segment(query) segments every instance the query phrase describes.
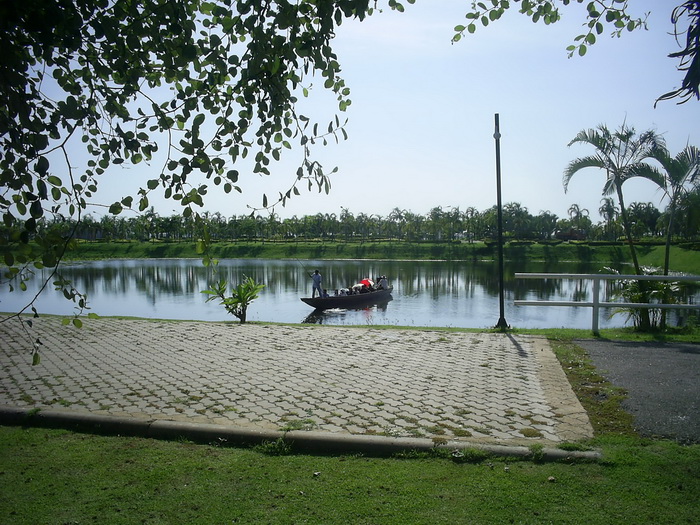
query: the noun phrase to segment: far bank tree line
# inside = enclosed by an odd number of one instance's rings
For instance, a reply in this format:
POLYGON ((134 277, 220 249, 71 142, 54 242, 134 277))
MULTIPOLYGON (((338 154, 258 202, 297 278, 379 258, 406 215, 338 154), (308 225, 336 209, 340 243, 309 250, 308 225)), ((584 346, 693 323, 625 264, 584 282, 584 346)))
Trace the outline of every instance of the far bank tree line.
MULTIPOLYGON (((410 242, 441 242, 457 240, 468 242, 494 239, 497 234, 497 210, 494 206, 485 210, 435 207, 425 215, 397 208, 387 215, 354 213, 344 208, 338 213, 320 213, 299 217, 281 218, 275 213, 268 214, 224 216, 220 213, 203 213, 199 221, 181 215, 161 216, 152 209, 140 215, 132 217, 106 215, 97 219, 87 215, 79 225, 68 221, 43 225, 68 230, 75 228, 77 237, 86 240, 116 240, 189 242, 203 237, 205 228, 213 241, 268 241, 373 242, 386 240, 410 242)), ((540 211, 536 216, 518 202, 506 203, 503 208, 504 235, 507 240, 574 240, 615 241, 623 238, 623 228, 619 208, 611 197, 604 197, 598 209, 590 210, 572 203, 565 218, 548 211, 540 211)), ((668 210, 660 210, 653 203, 632 202, 627 209, 634 237, 640 240, 660 240, 664 238, 669 220, 668 210)), ((682 196, 674 219, 673 236, 676 242, 695 241, 700 237, 700 188, 682 196)))

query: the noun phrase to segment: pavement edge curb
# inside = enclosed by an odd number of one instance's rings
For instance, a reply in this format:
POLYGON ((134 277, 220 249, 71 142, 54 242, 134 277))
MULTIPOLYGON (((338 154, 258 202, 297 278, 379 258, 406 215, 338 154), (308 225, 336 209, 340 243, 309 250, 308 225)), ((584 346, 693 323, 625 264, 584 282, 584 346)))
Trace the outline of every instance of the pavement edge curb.
POLYGON ((340 434, 304 431, 289 431, 253 430, 213 424, 200 424, 167 420, 133 418, 64 411, 0 406, 0 425, 46 428, 57 428, 106 435, 129 436, 168 440, 185 439, 204 444, 219 444, 229 446, 251 446, 284 439, 295 452, 330 454, 361 453, 370 456, 387 456, 401 452, 416 451, 428 451, 435 448, 450 450, 456 453, 469 450, 478 450, 490 455, 549 461, 578 460, 599 461, 602 457, 600 450, 572 451, 545 447, 534 452, 530 447, 486 444, 455 441, 437 444, 428 439, 414 438, 396 438, 373 435, 340 434))

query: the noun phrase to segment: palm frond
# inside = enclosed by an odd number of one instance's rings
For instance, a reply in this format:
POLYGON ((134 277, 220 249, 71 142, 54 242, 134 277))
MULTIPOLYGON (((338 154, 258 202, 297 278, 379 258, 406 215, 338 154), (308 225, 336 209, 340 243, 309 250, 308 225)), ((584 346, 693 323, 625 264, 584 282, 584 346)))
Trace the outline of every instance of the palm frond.
POLYGON ((564 171, 562 180, 565 192, 568 190, 568 185, 574 174, 583 169, 593 167, 591 168, 605 169, 606 167, 605 161, 597 155, 578 158, 571 161, 564 171))
POLYGON ((629 166, 628 175, 625 179, 626 180, 636 177, 644 178, 653 182, 659 186, 662 190, 666 191, 667 189, 666 179, 663 174, 659 169, 644 162, 639 162, 629 166))

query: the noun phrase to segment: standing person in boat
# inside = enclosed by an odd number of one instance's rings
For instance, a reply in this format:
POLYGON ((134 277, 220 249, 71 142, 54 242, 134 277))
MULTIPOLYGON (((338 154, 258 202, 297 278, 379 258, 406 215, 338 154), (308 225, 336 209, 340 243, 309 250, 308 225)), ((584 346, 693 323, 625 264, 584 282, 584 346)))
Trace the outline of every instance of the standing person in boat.
POLYGON ((318 269, 312 274, 310 274, 313 282, 312 289, 312 298, 314 298, 317 290, 319 297, 323 297, 323 291, 321 285, 322 281, 322 277, 318 269))

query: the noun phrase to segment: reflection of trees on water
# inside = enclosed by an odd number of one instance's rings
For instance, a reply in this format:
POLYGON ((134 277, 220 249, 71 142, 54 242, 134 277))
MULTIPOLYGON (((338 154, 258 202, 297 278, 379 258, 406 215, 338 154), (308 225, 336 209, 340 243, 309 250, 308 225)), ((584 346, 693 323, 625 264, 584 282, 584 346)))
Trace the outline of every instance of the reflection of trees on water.
MULTIPOLYGON (((246 275, 265 285, 264 295, 286 295, 291 289, 302 295, 310 295, 311 287, 310 272, 318 268, 323 276, 323 286, 329 290, 350 286, 366 276, 373 279, 386 274, 400 296, 428 296, 434 300, 445 297, 470 299, 480 294, 497 297, 499 289, 497 262, 378 261, 221 260, 217 268, 203 266, 199 260, 179 260, 146 260, 106 261, 69 266, 64 269, 64 276, 73 282, 75 287, 90 296, 97 292, 127 298, 129 293, 136 292, 147 297, 153 304, 161 296, 197 296, 213 282, 224 277, 230 284, 240 282, 246 275)), ((507 262, 505 266, 505 287, 510 300, 534 299, 541 300, 560 299, 582 301, 590 300, 591 281, 585 280, 572 281, 558 279, 514 280, 515 272, 597 273, 600 268, 574 263, 561 263, 555 266, 527 262, 507 262)), ((614 290, 615 284, 609 283, 605 287, 608 297, 614 290)))

